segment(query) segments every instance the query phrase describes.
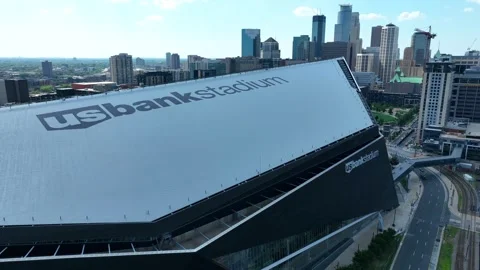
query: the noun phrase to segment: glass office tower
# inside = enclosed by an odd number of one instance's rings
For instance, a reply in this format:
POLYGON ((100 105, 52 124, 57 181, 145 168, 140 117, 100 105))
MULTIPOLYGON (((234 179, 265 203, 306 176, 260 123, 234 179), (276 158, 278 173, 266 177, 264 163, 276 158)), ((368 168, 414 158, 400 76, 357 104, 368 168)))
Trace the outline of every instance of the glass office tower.
POLYGON ((352 6, 350 5, 340 5, 340 11, 338 12, 337 23, 336 25, 335 23, 334 36, 334 41, 349 42, 350 40, 350 36, 352 24, 352 6))
POLYGON ((254 56, 255 57, 260 57, 261 44, 260 33, 260 29, 242 29, 242 57, 254 56))
POLYGON ((312 26, 312 41, 314 42, 315 46, 315 57, 321 57, 321 52, 322 44, 325 43, 325 32, 326 20, 326 16, 322 15, 315 15, 314 17, 313 15, 312 26))

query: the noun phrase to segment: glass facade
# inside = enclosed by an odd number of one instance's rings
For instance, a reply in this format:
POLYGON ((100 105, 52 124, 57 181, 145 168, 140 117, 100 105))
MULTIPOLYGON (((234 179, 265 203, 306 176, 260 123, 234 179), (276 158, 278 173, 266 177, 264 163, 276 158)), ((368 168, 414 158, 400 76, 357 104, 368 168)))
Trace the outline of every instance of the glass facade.
POLYGON ((430 43, 428 39, 427 40, 427 36, 421 33, 417 32, 418 33, 414 33, 412 37, 411 46, 413 50, 413 60, 415 60, 415 64, 419 66, 423 66, 430 58, 430 43))
POLYGON ((293 41, 292 56, 293 61, 294 60, 304 60, 308 59, 309 45, 310 39, 308 35, 300 35, 302 36, 294 37, 293 41))
POLYGON ((352 6, 350 5, 340 5, 340 11, 338 12, 337 23, 335 26, 334 41, 349 42, 350 40, 350 36, 352 24, 352 6))
MULTIPOLYGON (((356 219, 349 220, 319 227, 306 232, 268 243, 217 258, 216 261, 223 265, 228 269, 236 270, 255 269, 261 269, 278 261, 293 253, 339 229, 348 225, 355 221, 356 219)), ((341 237, 335 237, 327 241, 321 243, 318 247, 315 254, 310 254, 312 259, 316 259, 341 242, 346 238, 350 238, 358 229, 357 225, 354 229, 343 232, 338 235, 341 237)), ((283 267, 279 269, 296 269, 293 262, 289 262, 287 268, 283 267)), ((364 226, 368 220, 358 225, 364 226)), ((373 219, 368 219, 369 223, 373 219)))
POLYGON ((261 42, 260 35, 260 29, 242 29, 242 57, 254 56, 255 57, 260 57, 261 42))
POLYGON ((322 44, 325 43, 325 34, 326 20, 326 16, 322 15, 314 15, 312 21, 312 41, 314 42, 315 46, 315 51, 314 49, 315 54, 314 56, 318 58, 321 57, 321 52, 322 44))

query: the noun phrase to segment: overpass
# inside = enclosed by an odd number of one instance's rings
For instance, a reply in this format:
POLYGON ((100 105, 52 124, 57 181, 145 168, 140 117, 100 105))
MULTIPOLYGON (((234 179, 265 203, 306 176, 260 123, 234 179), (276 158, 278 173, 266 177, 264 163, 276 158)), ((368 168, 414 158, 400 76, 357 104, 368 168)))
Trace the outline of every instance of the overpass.
POLYGON ((411 159, 407 159, 396 166, 392 171, 394 181, 396 181, 407 175, 409 173, 414 169, 417 168, 427 167, 440 165, 453 164, 457 163, 460 159, 465 145, 456 145, 455 147, 449 156, 430 157, 422 158, 411 159))

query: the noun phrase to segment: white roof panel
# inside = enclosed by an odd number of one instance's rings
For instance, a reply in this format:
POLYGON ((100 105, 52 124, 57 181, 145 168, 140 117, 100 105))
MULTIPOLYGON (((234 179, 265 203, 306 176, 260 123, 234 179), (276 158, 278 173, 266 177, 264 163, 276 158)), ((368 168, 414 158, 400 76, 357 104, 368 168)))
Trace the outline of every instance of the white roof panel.
POLYGON ((117 222, 135 222, 152 220, 179 209, 265 171, 369 126, 373 124, 355 89, 350 86, 336 60, 326 61, 155 87, 59 101, 0 109, 0 225, 117 222))

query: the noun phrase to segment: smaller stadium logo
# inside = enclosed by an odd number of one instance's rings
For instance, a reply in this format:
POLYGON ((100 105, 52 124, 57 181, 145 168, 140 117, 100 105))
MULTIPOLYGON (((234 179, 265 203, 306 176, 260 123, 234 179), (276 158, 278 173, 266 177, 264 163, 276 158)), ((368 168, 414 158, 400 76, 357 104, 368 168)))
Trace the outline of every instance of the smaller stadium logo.
POLYGON ((349 173, 356 168, 373 159, 379 156, 379 152, 380 151, 376 150, 370 153, 363 156, 356 160, 354 160, 350 161, 345 164, 345 172, 348 173, 349 173))
POLYGON ((59 130, 80 129, 84 129, 105 121, 111 119, 111 116, 105 112, 105 111, 102 107, 98 105, 93 105, 95 106, 90 106, 55 112, 37 115, 38 118, 44 127, 48 130, 59 130))

